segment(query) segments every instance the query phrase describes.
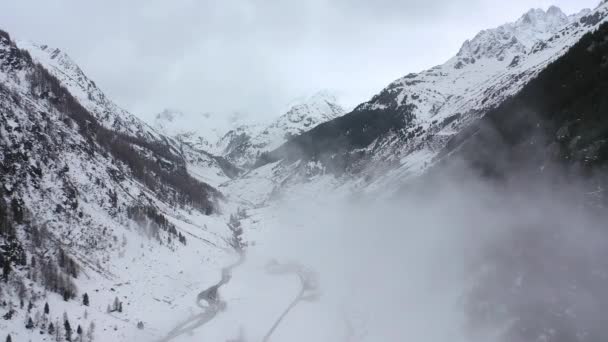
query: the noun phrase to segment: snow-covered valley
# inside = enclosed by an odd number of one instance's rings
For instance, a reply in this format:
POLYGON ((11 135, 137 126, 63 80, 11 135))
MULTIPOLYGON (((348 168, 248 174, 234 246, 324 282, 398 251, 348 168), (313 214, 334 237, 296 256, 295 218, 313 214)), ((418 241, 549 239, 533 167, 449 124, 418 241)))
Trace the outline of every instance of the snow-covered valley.
POLYGON ((608 241, 605 230, 606 143, 603 116, 592 114, 605 108, 600 100, 605 79, 608 3, 603 1, 597 8, 566 16, 557 8, 531 10, 515 22, 480 32, 444 64, 397 80, 348 114, 326 90, 303 98, 265 122, 214 121, 209 115, 193 115, 166 109, 147 122, 113 103, 66 53, 44 45, 14 41, 0 30, 0 262, 0 339, 10 335, 13 341, 351 341, 498 341, 596 342, 605 332, 608 241), (549 84, 574 78, 571 100, 548 107, 534 107, 549 84), (520 104, 541 119, 543 111, 562 115, 525 126, 517 113, 501 122, 496 111, 520 104), (557 160, 567 160, 567 168, 552 168, 557 160), (534 129, 548 127, 544 138, 534 129), (520 163, 520 152, 531 157, 520 163), (584 67, 573 62, 586 57, 584 67))

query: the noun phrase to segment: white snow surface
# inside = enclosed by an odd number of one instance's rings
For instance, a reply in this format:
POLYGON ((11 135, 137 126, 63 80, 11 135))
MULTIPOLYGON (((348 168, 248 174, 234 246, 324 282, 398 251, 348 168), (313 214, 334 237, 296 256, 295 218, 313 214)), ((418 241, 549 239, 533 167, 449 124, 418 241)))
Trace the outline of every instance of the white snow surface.
MULTIPOLYGON (((179 322, 200 310, 195 303, 198 293, 219 281, 222 267, 232 262, 236 257, 227 244, 230 234, 226 224, 229 215, 244 207, 248 215, 242 219, 245 241, 249 242, 247 263, 235 271, 230 283, 219 291, 228 306, 215 320, 174 341, 227 341, 241 334, 249 340, 259 340, 298 290, 297 277, 270 275, 263 271, 271 250, 277 259, 297 258, 297 252, 280 250, 280 240, 298 240, 302 247, 313 249, 320 244, 298 230, 313 229, 322 222, 325 229, 345 218, 322 210, 338 203, 354 201, 362 196, 378 198, 389 195, 401 184, 425 171, 447 140, 480 113, 514 94, 548 64, 558 58, 584 34, 598 25, 580 25, 580 18, 598 12, 606 21, 608 2, 595 9, 568 16, 553 6, 548 11, 532 10, 515 22, 482 32, 464 44, 459 53, 444 64, 419 73, 405 76, 384 89, 393 95, 398 106, 413 102, 416 125, 423 127, 424 133, 403 144, 395 134, 385 137, 365 149, 371 156, 361 173, 336 176, 326 172, 324 166, 317 162, 273 163, 249 171, 235 179, 229 179, 205 152, 223 154, 230 147, 225 128, 192 127, 186 115, 173 110, 159 113, 153 129, 111 103, 68 57, 60 51, 29 43, 19 43, 60 79, 80 101, 109 127, 132 134, 159 137, 161 132, 174 138, 176 146, 187 146, 188 173, 217 187, 226 197, 221 214, 206 216, 191 210, 170 207, 159 201, 155 203, 188 239, 187 246, 161 245, 143 235, 123 219, 108 214, 101 197, 90 184, 91 176, 104 176, 104 182, 114 184, 99 170, 109 161, 105 160, 91 161, 75 152, 65 156, 71 178, 81 190, 81 206, 92 225, 76 228, 79 237, 90 236, 109 241, 104 250, 92 251, 78 244, 71 250, 83 265, 82 277, 78 281, 79 293, 88 292, 92 306, 85 308, 77 301, 64 302, 58 295, 49 293, 33 307, 34 312, 40 311, 45 300, 51 307, 50 321, 59 320, 65 310, 74 328, 79 323, 86 331, 91 321, 95 322, 95 340, 100 341, 154 341, 160 339, 179 322), (106 313, 106 307, 118 296, 125 304, 124 313, 106 313), (454 123, 441 128, 437 123, 456 114, 462 114, 454 123), (135 327, 140 320, 146 325, 142 331, 135 327), (98 235, 102 229, 108 229, 108 236, 98 235)), ((276 341, 333 341, 346 338, 328 325, 344 324, 344 331, 355 325, 354 334, 361 341, 378 341, 386 337, 378 333, 383 323, 364 312, 366 300, 357 301, 357 296, 374 296, 369 293, 349 293, 341 298, 330 283, 324 288, 336 302, 313 302, 301 304, 277 331, 276 341), (342 313, 334 309, 340 305, 347 305, 342 313)), ((254 128, 243 126, 231 131, 248 135, 251 143, 237 162, 246 163, 259 153, 279 146, 288 134, 298 134, 344 113, 328 94, 321 94, 293 107, 272 123, 254 128)), ((39 217, 54 220, 48 205, 60 202, 61 193, 52 175, 43 179, 44 196, 32 189, 28 201, 37 208, 39 217)), ((0 321, 0 331, 11 334, 14 340, 49 341, 48 335, 24 329, 25 311, 21 310, 16 318, 0 321)), ((427 332, 438 338, 452 334, 458 342, 457 330, 435 331, 423 306, 414 305, 407 324, 409 328, 427 332)), ((145 191, 138 182, 129 181, 119 193, 120 201, 131 201, 130 197, 145 191)), ((452 302, 455 290, 435 284, 436 301, 452 302)), ((338 242, 340 232, 328 230, 314 236, 338 242)), ((403 291, 388 284, 371 284, 378 291, 403 291)), ((0 82, 12 84, 18 91, 25 86, 1 74, 0 82)), ((384 104, 371 100, 361 108, 383 108, 384 104)), ((311 266, 322 265, 324 253, 320 251, 318 260, 310 260, 311 266)), ((431 285, 421 282, 407 285, 422 289, 431 285)), ((415 303, 414 299, 405 297, 395 304, 415 303)), ((70 231, 68 224, 58 222, 58 230, 70 231)), ((10 122, 9 126, 18 127, 22 122, 10 122)), ((42 295, 44 290, 30 285, 42 295)))

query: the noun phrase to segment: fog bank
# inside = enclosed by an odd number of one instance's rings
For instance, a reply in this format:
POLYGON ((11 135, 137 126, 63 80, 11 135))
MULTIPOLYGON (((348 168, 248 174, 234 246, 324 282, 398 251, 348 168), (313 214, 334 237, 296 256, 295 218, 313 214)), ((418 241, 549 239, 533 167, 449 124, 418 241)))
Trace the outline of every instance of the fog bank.
POLYGON ((321 295, 317 301, 299 303, 277 329, 275 341, 386 341, 409 340, 440 341, 536 340, 561 341, 566 337, 588 336, 569 340, 591 341, 602 334, 602 304, 608 304, 600 289, 605 288, 608 251, 604 220, 583 206, 586 195, 577 193, 579 185, 535 180, 529 183, 516 182, 507 186, 465 177, 444 177, 406 191, 397 197, 380 201, 360 195, 345 199, 331 194, 310 196, 294 192, 288 194, 273 207, 251 211, 251 217, 243 222, 255 225, 258 215, 269 218, 248 237, 258 242, 248 250, 248 262, 237 274, 227 294, 244 298, 264 297, 251 310, 259 315, 238 316, 247 305, 235 304, 232 314, 234 322, 239 322, 249 341, 256 341, 298 290, 296 278, 268 276, 257 285, 254 278, 264 278, 264 266, 272 260, 302 265, 316 272, 321 295))

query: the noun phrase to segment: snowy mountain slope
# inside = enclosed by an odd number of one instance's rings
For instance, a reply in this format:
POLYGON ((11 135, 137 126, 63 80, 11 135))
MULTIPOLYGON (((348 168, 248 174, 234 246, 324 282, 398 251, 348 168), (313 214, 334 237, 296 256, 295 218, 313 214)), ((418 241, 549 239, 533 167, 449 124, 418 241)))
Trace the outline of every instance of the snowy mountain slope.
POLYGON ((309 97, 293 101, 281 116, 275 119, 254 122, 250 119, 239 115, 220 117, 207 113, 198 115, 188 114, 178 110, 170 109, 165 110, 155 116, 152 125, 156 130, 197 151, 204 151, 211 155, 222 156, 227 161, 243 169, 248 169, 262 153, 270 151, 278 147, 291 137, 301 134, 324 122, 334 119, 344 114, 344 109, 339 105, 336 97, 327 91, 321 91, 309 97))
POLYGON ((106 127, 127 134, 143 138, 155 140, 159 139, 159 135, 144 122, 118 106, 108 98, 104 94, 93 81, 88 78, 77 64, 65 53, 59 49, 26 41, 19 41, 17 44, 19 48, 27 50, 35 61, 43 66, 65 86, 72 95, 106 127))
POLYGON ((250 126, 254 125, 249 118, 238 113, 233 113, 230 115, 223 115, 215 113, 203 113, 197 114, 184 112, 177 109, 166 109, 155 115, 151 123, 156 130, 167 136, 177 138, 181 141, 187 143, 198 150, 203 150, 213 154, 219 155, 216 146, 217 142, 230 131, 237 127, 250 126))
MULTIPOLYGON (((178 130, 170 139, 113 115, 99 115, 103 101, 84 106, 94 115, 87 115, 53 79, 40 70, 2 34, 0 38, 0 136, 2 183, 0 194, 0 262, 13 268, 0 296, 0 314, 14 312, 12 319, 0 321, 0 331, 12 333, 13 340, 51 340, 47 324, 63 327, 62 311, 66 311, 74 329, 77 324, 85 328, 94 320, 96 340, 156 340, 201 309, 195 299, 220 278, 220 268, 232 261, 233 231, 227 224, 229 214, 247 207, 245 239, 262 245, 271 243, 268 231, 295 222, 298 228, 324 221, 324 206, 359 199, 364 195, 374 198, 389 195, 407 180, 424 172, 441 157, 441 150, 485 114, 519 91, 582 36, 606 20, 606 2, 595 10, 568 17, 553 7, 548 11, 531 11, 515 23, 481 33, 444 65, 397 81, 371 101, 358 107, 353 113, 331 120, 341 112, 324 93, 307 104, 297 105, 273 123, 255 131, 244 126, 224 141, 234 160, 247 165, 260 152, 280 144, 287 134, 300 136, 277 151, 290 153, 238 176, 228 176, 231 165, 206 152, 204 141, 178 130), (219 187, 226 199, 209 187, 198 185, 191 178, 219 187), (64 261, 59 246, 78 266, 76 271, 64 261), (80 296, 86 292, 91 298, 90 306, 81 305, 80 296), (125 304, 120 311, 111 307, 116 297, 125 304), (44 314, 44 302, 51 303, 51 314, 44 314), (202 192, 209 194, 208 202, 196 195, 202 192), (56 269, 51 278, 43 269, 56 269), (28 317, 33 319, 33 327, 27 328, 28 317)), ((298 284, 290 279, 275 280, 260 273, 261 265, 255 264, 245 274, 237 274, 222 296, 229 304, 228 312, 202 328, 176 339, 186 341, 202 337, 222 341, 237 336, 243 320, 263 316, 264 327, 281 311, 298 284)), ((581 156, 586 157, 604 151, 577 139, 579 125, 566 125, 564 145, 582 145, 581 156)), ((301 322, 320 321, 318 312, 326 312, 316 304, 300 306, 301 322)), ((77 95, 89 81, 71 83, 72 77, 58 80, 77 95)), ((306 247, 326 238, 331 245, 333 232, 320 231, 312 241, 297 241, 306 247)), ((260 336, 266 332, 252 320, 244 324, 260 336)), ((292 330, 278 332, 281 338, 293 341, 292 330)), ((405 249, 396 238, 396 249, 405 249)))
POLYGON ((343 173, 340 178, 325 171, 322 162, 278 161, 264 165, 222 186, 223 191, 253 204, 243 222, 246 239, 256 244, 248 249, 249 259, 222 291, 230 310, 203 328, 193 331, 194 338, 216 340, 261 340, 276 317, 284 317, 272 338, 289 341, 401 341, 413 336, 436 341, 602 341, 606 333, 604 321, 594 317, 605 317, 607 298, 603 293, 608 281, 605 270, 608 251, 605 224, 608 153, 608 102, 605 95, 608 89, 608 22, 592 34, 584 35, 568 52, 555 60, 512 97, 490 111, 468 131, 461 131, 452 137, 448 151, 454 159, 445 158, 435 169, 440 174, 411 179, 435 155, 425 150, 414 151, 400 166, 369 180, 356 174, 343 173), (276 279, 276 275, 261 273, 268 253, 280 260, 298 260, 320 272, 321 299, 305 303, 289 302, 299 291, 297 276, 276 279), (457 265, 475 249, 470 240, 484 240, 488 231, 504 224, 501 237, 490 243, 471 265, 465 262, 468 282, 436 280, 438 275, 462 269, 457 265), (349 295, 343 294, 364 283, 364 279, 348 280, 332 294, 332 287, 353 258, 353 273, 371 281, 349 295), (359 213, 376 204, 384 207, 396 206, 402 217, 395 222, 384 223, 385 215, 359 213), (572 185, 564 181, 562 172, 555 180, 548 167, 555 161, 567 172, 584 170, 585 177, 572 185), (498 193, 487 194, 478 182, 468 183, 475 170, 500 176, 488 179, 498 193), (591 198, 602 218, 575 222, 591 198), (466 240, 460 253, 445 253, 450 233, 466 240), (392 187, 407 185, 407 194, 381 201, 392 187), (446 315, 452 306, 467 306, 466 318, 446 315), (448 161, 462 162, 462 158, 475 168, 464 170, 445 167, 448 161), (445 257, 433 267, 420 267, 420 263, 439 256, 445 257), (435 269, 428 283, 416 271, 435 269), (545 190, 550 195, 538 202, 528 202, 545 190), (438 323, 445 327, 446 323, 457 322, 453 329, 436 329, 438 323), (466 217, 464 224, 470 230, 458 231, 458 221, 466 217), (497 209, 509 218, 504 220, 498 215, 484 216, 497 209), (373 258, 386 253, 389 257, 384 264, 373 258), (374 272, 385 267, 389 281, 374 272), (474 331, 473 336, 461 334, 463 325, 474 331), (433 312, 433 301, 440 297, 438 310, 433 312), (285 307, 295 307, 288 315, 281 315, 285 307), (510 187, 518 187, 513 198, 509 199, 510 187), (461 188, 450 201, 452 187, 461 188), (328 272, 326 267, 334 261, 339 264, 328 272), (242 328, 237 336, 231 328, 236 325, 242 328), (584 238, 586 229, 593 231, 589 239, 584 238), (362 231, 370 235, 352 239, 362 231), (425 235, 437 228, 437 236, 425 235), (447 199, 447 206, 434 206, 447 199), (361 271, 372 261, 370 271, 361 271), (446 220, 438 225, 431 223, 435 220, 446 220), (345 210, 352 203, 362 204, 345 210), (423 300, 414 293, 430 297, 423 300), (356 226, 366 220, 360 231, 356 226), (380 180, 393 183, 375 184, 380 180), (409 196, 411 203, 401 200, 409 196), (406 265, 416 259, 415 266, 406 265))
POLYGON ((170 140, 173 146, 180 151, 180 155, 185 159, 187 171, 190 175, 200 181, 209 184, 215 188, 226 182, 239 176, 243 171, 224 158, 213 155, 202 149, 197 145, 184 142, 179 136, 170 140))
POLYGON ((443 64, 417 74, 410 74, 392 83, 369 101, 360 105, 352 112, 321 125, 291 140, 258 161, 258 165, 284 160, 285 170, 280 177, 286 180, 294 169, 289 166, 299 159, 304 166, 308 160, 321 161, 324 166, 320 170, 353 180, 360 187, 375 189, 379 187, 392 188, 391 184, 400 183, 406 178, 418 175, 434 163, 439 152, 455 134, 475 122, 487 112, 515 94, 549 64, 561 56, 586 33, 595 30, 608 17, 608 4, 604 2, 593 10, 585 10, 575 15, 567 16, 554 6, 547 10, 531 10, 516 21, 493 29, 482 31, 471 40, 464 43, 458 54, 443 64))
POLYGON ((256 136, 252 140, 252 145, 264 151, 269 151, 278 147, 292 136, 299 135, 313 128, 319 124, 325 122, 332 120, 344 114, 343 108, 339 105, 336 97, 327 91, 323 91, 315 94, 299 103, 295 103, 287 112, 275 120, 256 136))
POLYGON ((324 122, 329 121, 344 114, 344 109, 339 105, 336 97, 327 91, 320 91, 311 96, 293 101, 281 116, 271 120, 263 120, 254 122, 249 118, 237 115, 229 116, 222 118, 210 113, 196 115, 172 109, 166 109, 155 116, 152 125, 157 131, 199 151, 204 151, 212 155, 221 156, 238 167, 249 168, 260 154, 275 149, 291 137, 301 134, 324 122))
MULTIPOLYGON (((535 173, 550 173, 552 169, 562 164, 573 165, 569 173, 576 174, 578 170, 594 170, 601 175, 605 172, 608 155, 608 129, 606 113, 608 104, 604 99, 608 91, 607 83, 608 75, 605 69, 608 65, 608 21, 597 30, 584 36, 567 53, 551 64, 517 94, 486 114, 483 118, 452 138, 441 153, 443 163, 438 168, 453 159, 459 158, 474 166, 477 171, 495 177, 507 177, 521 170, 531 169, 535 173)), ((595 182, 605 183, 605 179, 589 177, 595 182)), ((596 192, 597 183, 588 191, 596 192)))
POLYGON ((334 119, 344 114, 344 109, 339 105, 336 97, 327 91, 321 91, 311 96, 291 104, 290 108, 282 115, 268 124, 244 125, 230 131, 218 141, 216 149, 229 160, 240 166, 251 166, 259 155, 277 148, 291 137, 296 136, 308 131, 320 124, 334 119))
MULTIPOLYGON (((65 53, 58 49, 25 41, 17 42, 19 48, 27 50, 36 62, 40 64, 50 71, 73 96, 106 127, 122 133, 159 143, 165 143, 166 136, 175 137, 175 141, 170 141, 176 153, 182 154, 193 176, 203 182, 216 186, 234 177, 239 172, 227 162, 206 153, 208 145, 199 136, 197 141, 190 135, 186 133, 173 131, 162 125, 152 128, 142 120, 116 105, 89 79, 75 62, 65 53)), ((180 114, 167 111, 160 114, 169 121, 169 116, 180 114)))
POLYGON ((239 175, 242 171, 224 158, 212 154, 213 148, 212 144, 196 130, 190 127, 199 127, 194 123, 189 124, 189 118, 186 118, 184 112, 165 110, 156 116, 153 125, 156 131, 160 132, 177 152, 183 157, 187 164, 188 172, 195 178, 216 187, 225 182, 239 175))
POLYGON ((444 64, 416 74, 410 74, 392 83, 370 101, 359 106, 358 110, 373 109, 389 109, 398 110, 410 104, 414 107, 412 113, 418 121, 426 121, 444 118, 458 112, 465 113, 494 106, 515 92, 550 61, 558 57, 585 33, 597 25, 582 24, 595 13, 602 13, 605 9, 598 8, 593 14, 588 10, 568 17, 557 7, 551 7, 546 12, 540 9, 530 10, 515 22, 506 24, 496 28, 482 31, 473 38, 464 42, 459 52, 444 64))
POLYGON ((343 115, 344 111, 335 96, 327 91, 321 91, 309 97, 293 101, 282 115, 275 119, 254 122, 237 114, 224 119, 216 117, 209 113, 199 115, 187 114, 178 110, 165 110, 155 116, 152 125, 158 131, 198 151, 204 151, 212 155, 222 156, 228 161, 242 168, 248 169, 261 154, 275 149, 291 137, 301 134, 324 122, 329 121, 343 115))
POLYGON ((27 52, 19 49, 5 32, 0 31, 0 172, 2 180, 0 191, 0 265, 2 269, 0 312, 4 317, 0 322, 0 331, 10 333, 14 340, 50 341, 54 339, 49 331, 51 322, 55 331, 64 330, 63 311, 69 317, 75 337, 78 324, 87 332, 92 321, 97 325, 92 335, 98 340, 147 340, 161 336, 172 324, 161 313, 195 304, 190 301, 200 284, 214 281, 224 260, 230 260, 232 234, 219 210, 230 210, 230 205, 219 207, 222 196, 217 190, 192 178, 186 161, 145 125, 121 125, 130 122, 118 116, 110 125, 83 106, 53 74, 37 64, 27 52), (124 304, 120 310, 110 307, 116 299, 124 304), (91 301, 89 306, 81 304, 85 292, 91 301), (136 326, 139 320, 149 328, 140 330, 136 326), (51 307, 48 315, 43 309, 47 301, 51 307), (108 128, 121 122, 117 130, 108 128))
POLYGON ((209 135, 205 134, 197 135, 193 128, 194 124, 188 121, 191 121, 184 118, 185 114, 181 111, 166 109, 155 116, 153 127, 164 135, 173 137, 181 141, 186 142, 198 149, 206 150, 210 150, 211 146, 209 135), (186 125, 186 127, 178 127, 179 123, 186 125))
POLYGON ((608 279, 603 271, 608 250, 604 218, 595 219, 596 215, 603 218, 608 201, 608 97, 608 22, 604 22, 597 30, 585 35, 566 53, 542 71, 517 94, 489 112, 480 120, 451 139, 442 155, 442 161, 427 174, 432 177, 454 164, 468 165, 468 174, 481 175, 486 179, 510 186, 523 180, 523 194, 538 194, 538 185, 546 182, 551 195, 544 201, 551 207, 560 202, 558 193, 564 190, 567 206, 557 210, 568 214, 554 214, 560 222, 547 222, 545 210, 533 208, 543 216, 534 228, 521 231, 511 227, 508 238, 490 246, 492 256, 480 262, 494 270, 482 277, 469 296, 473 307, 471 320, 485 328, 499 321, 512 321, 501 334, 504 341, 528 341, 542 339, 550 341, 594 341, 604 339, 606 332, 604 323, 597 324, 591 317, 603 316, 608 304, 602 293, 608 279), (575 223, 568 220, 580 209, 586 210, 585 222, 575 223), (581 238, 587 230, 602 232, 587 239, 581 238), (543 293, 559 299, 546 301, 538 295, 541 288, 543 293), (586 241, 583 245, 571 245, 573 240, 586 241), (556 231, 575 232, 577 238, 556 231), (594 298, 590 302, 581 298, 594 298))
MULTIPOLYGON (((552 33, 548 39, 536 41, 533 45, 526 45, 526 54, 512 53, 514 58, 505 64, 511 55, 505 53, 505 58, 501 63, 500 58, 482 58, 473 65, 466 66, 459 70, 469 70, 453 79, 451 87, 448 81, 444 81, 440 92, 447 93, 446 100, 435 103, 436 112, 431 110, 431 116, 425 116, 423 112, 417 112, 417 125, 395 134, 390 134, 377 142, 375 146, 370 146, 371 154, 383 156, 394 153, 395 157, 390 160, 397 165, 396 174, 402 177, 406 174, 418 174, 435 162, 437 154, 447 143, 454 134, 463 130, 488 112, 516 94, 550 64, 565 54, 584 35, 597 29, 608 17, 608 4, 604 2, 592 11, 585 10, 576 15, 569 16, 566 24, 555 32, 555 26, 544 24, 551 28, 552 33), (410 170, 411 163, 421 164, 418 170, 410 170), (422 153, 427 156, 423 163, 417 161, 422 153), (449 88, 457 90, 460 86, 462 93, 450 93, 449 88), (485 71, 490 71, 483 77, 478 77, 485 71), (377 154, 381 149, 386 152, 377 154), (470 83, 469 79, 476 80, 470 83)), ((544 38, 548 34, 540 35, 537 30, 529 28, 529 21, 524 14, 513 26, 526 28, 524 38, 517 38, 525 42, 530 40, 529 36, 544 38)), ((462 55, 455 57, 442 66, 441 70, 451 66, 456 67, 462 59, 462 55)), ((557 12, 553 7, 544 15, 545 20, 552 23, 557 12)), ((407 92, 410 87, 404 87, 402 91, 407 92)), ((407 81, 403 80, 399 81, 407 85, 407 81)), ((441 84, 437 79, 434 84, 441 84)), ((515 32, 520 36, 524 34, 515 32)))

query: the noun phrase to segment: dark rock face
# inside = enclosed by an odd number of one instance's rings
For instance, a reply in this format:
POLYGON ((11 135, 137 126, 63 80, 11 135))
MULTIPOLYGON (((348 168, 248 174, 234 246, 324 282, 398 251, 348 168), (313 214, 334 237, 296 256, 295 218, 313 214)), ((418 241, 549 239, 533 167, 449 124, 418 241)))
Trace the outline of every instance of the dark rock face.
POLYGON ((592 26, 597 24, 604 18, 599 14, 601 13, 594 13, 594 14, 586 16, 580 19, 580 23, 586 26, 592 26))
POLYGON ((258 163, 261 164, 282 159, 293 161, 299 159, 312 159, 325 161, 337 168, 343 170, 347 165, 345 159, 352 150, 366 147, 374 141, 391 131, 397 131, 411 124, 413 117, 410 106, 401 106, 398 111, 391 107, 398 106, 387 96, 390 107, 385 109, 372 110, 359 108, 348 114, 326 123, 322 124, 303 134, 295 137, 279 148, 266 155, 262 156, 258 163))
POLYGON ((587 35, 564 56, 546 68, 536 79, 532 81, 516 96, 506 101, 496 109, 491 111, 478 123, 454 137, 448 144, 445 153, 460 148, 462 156, 471 162, 494 172, 505 173, 510 171, 500 166, 509 161, 524 161, 538 168, 548 162, 559 162, 564 164, 575 165, 585 169, 596 168, 605 170, 608 160, 608 65, 606 57, 608 53, 608 25, 604 24, 597 32, 587 35), (495 156, 504 156, 504 160, 495 156))
MULTIPOLYGON (((531 10, 515 22, 481 32, 463 44, 458 54, 443 64, 416 74, 410 74, 394 81, 369 101, 360 105, 351 113, 333 122, 329 122, 305 134, 291 138, 287 143, 274 151, 262 154, 254 166, 259 166, 271 161, 317 160, 328 161, 326 170, 335 169, 349 173, 356 169, 375 174, 374 168, 398 168, 401 163, 407 163, 409 155, 417 151, 434 157, 450 138, 518 92, 551 62, 563 55, 564 51, 587 32, 595 29, 608 14, 604 5, 592 11, 588 10, 568 17, 554 6, 547 11, 531 10), (449 129, 443 129, 436 124, 457 114, 461 115, 451 125, 449 129), (580 18, 593 15, 595 24, 581 25, 580 18), (471 80, 470 74, 480 74, 479 80, 471 80), (376 164, 366 170, 365 163, 376 164)), ((425 165, 435 163, 430 159, 425 165)))
POLYGON ((594 211, 607 205, 605 189, 608 183, 608 70, 606 59, 608 52, 608 23, 595 32, 586 35, 566 54, 543 71, 518 94, 487 114, 480 122, 454 137, 443 153, 453 152, 445 163, 463 160, 481 174, 508 184, 525 180, 532 184, 547 182, 557 188, 564 187, 572 177, 582 182, 582 187, 573 188, 567 205, 559 211, 582 214, 585 219, 573 220, 550 214, 523 227, 508 227, 506 235, 499 243, 489 246, 479 260, 480 278, 470 294, 468 306, 473 327, 481 329, 511 322, 506 326, 505 341, 596 342, 606 340, 608 298, 605 289, 608 284, 608 232, 600 219, 592 219, 594 211))

